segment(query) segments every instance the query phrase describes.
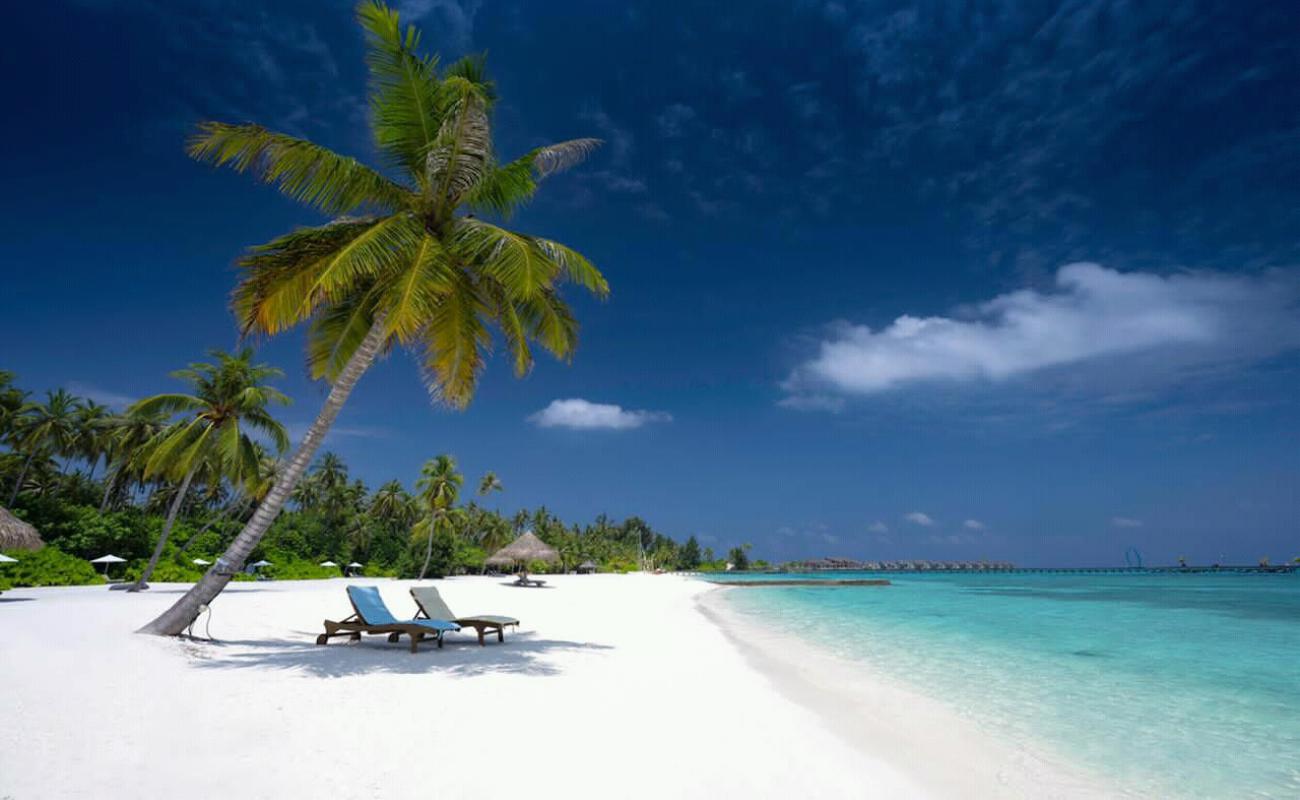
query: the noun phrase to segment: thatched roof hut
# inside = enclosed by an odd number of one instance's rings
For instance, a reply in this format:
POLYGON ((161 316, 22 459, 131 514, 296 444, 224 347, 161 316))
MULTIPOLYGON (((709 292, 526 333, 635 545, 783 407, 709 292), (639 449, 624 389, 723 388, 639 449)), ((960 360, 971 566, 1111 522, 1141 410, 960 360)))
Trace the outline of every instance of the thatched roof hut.
POLYGON ((17 517, 5 508, 0 507, 0 549, 13 549, 36 550, 45 545, 38 532, 33 526, 17 517))
POLYGON ((510 565, 521 562, 525 563, 536 560, 551 562, 560 562, 560 555, 556 550, 542 541, 529 530, 509 544, 490 556, 485 563, 490 566, 510 565))

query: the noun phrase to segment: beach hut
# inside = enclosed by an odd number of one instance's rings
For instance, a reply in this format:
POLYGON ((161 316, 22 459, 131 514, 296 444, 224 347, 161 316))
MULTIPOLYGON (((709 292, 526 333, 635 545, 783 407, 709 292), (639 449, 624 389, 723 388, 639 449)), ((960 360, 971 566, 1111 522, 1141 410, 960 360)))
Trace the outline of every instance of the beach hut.
POLYGON ((577 572, 580 574, 591 574, 597 572, 597 565, 593 562, 589 560, 585 561, 577 567, 577 572))
POLYGON ((497 567, 511 567, 517 564, 527 564, 533 561, 543 561, 549 563, 555 563, 561 560, 559 553, 553 548, 542 541, 532 531, 527 531, 510 544, 496 552, 485 561, 486 566, 497 567))
POLYGON ((11 549, 34 550, 40 549, 44 544, 36 528, 14 515, 7 509, 0 507, 0 549, 11 549))

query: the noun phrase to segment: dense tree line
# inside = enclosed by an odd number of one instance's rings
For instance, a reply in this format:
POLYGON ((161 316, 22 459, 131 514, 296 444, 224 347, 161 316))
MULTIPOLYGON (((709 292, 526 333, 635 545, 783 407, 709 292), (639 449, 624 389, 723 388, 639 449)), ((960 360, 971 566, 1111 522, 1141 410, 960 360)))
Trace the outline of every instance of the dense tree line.
MULTIPOLYGON (((279 371, 254 362, 251 351, 211 353, 211 361, 194 364, 173 374, 187 390, 144 399, 119 412, 59 389, 38 398, 16 387, 13 373, 0 372, 0 483, 13 511, 37 527, 48 546, 82 561, 111 552, 128 560, 128 578, 195 581, 203 572, 193 559, 216 560, 246 523, 281 469, 285 432, 271 411, 290 401, 267 384, 279 371)), ((327 577, 339 570, 319 567, 321 561, 364 564, 364 574, 410 577, 484 571, 486 557, 529 529, 561 553, 560 565, 530 564, 534 571, 571 570, 589 560, 603 570, 718 568, 722 564, 692 536, 681 544, 636 516, 617 521, 602 515, 586 525, 565 522, 545 507, 507 514, 482 504, 507 488, 491 471, 472 484, 473 498, 463 502, 464 479, 451 455, 431 458, 410 490, 396 478, 372 488, 351 474, 337 453, 322 454, 292 492, 288 505, 247 560, 270 560, 274 577, 327 577)), ((727 558, 741 568, 748 564, 747 545, 734 548, 727 558)), ((58 574, 90 574, 64 564, 58 574)), ((58 560, 53 552, 41 562, 58 560)))

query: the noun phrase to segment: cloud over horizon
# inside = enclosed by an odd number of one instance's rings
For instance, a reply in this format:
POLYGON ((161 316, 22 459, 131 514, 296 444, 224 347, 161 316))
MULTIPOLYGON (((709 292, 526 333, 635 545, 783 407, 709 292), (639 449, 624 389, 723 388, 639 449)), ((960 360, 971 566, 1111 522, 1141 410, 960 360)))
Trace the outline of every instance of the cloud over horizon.
MULTIPOLYGON (((1091 263, 1074 263, 1059 269, 1052 292, 1024 289, 996 296, 960 315, 921 317, 904 314, 878 332, 865 325, 838 323, 818 346, 816 354, 794 370, 783 386, 788 395, 780 404, 797 409, 832 408, 826 396, 879 394, 919 383, 993 383, 1060 367, 1077 366, 1158 352, 1167 358, 1164 366, 1183 370, 1229 364, 1245 364, 1300 346, 1300 282, 1294 272, 1273 271, 1260 276, 1192 271, 1164 276, 1141 272, 1122 272, 1091 263)), ((1179 376, 1166 370, 1149 378, 1168 380, 1179 376)))
POLYGON ((642 410, 627 410, 616 404, 595 403, 581 398, 555 399, 547 407, 529 416, 528 420, 542 428, 565 428, 575 430, 625 430, 639 428, 648 423, 672 421, 671 415, 665 412, 642 410))

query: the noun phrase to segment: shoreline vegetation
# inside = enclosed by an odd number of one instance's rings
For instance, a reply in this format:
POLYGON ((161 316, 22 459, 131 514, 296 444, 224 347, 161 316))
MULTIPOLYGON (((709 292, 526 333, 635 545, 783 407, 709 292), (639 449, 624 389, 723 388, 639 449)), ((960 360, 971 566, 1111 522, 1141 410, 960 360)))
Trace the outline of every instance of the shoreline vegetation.
MULTIPOLYGON (((35 529, 41 539, 10 548, 0 539, 0 548, 18 561, 0 567, 0 588, 106 583, 105 576, 89 560, 111 553, 126 560, 106 573, 112 580, 139 582, 153 560, 151 581, 195 583, 238 535, 281 465, 269 447, 250 439, 248 459, 221 470, 222 453, 215 453, 185 481, 193 456, 179 468, 166 457, 194 419, 188 414, 160 415, 154 397, 119 412, 59 389, 46 394, 42 402, 16 386, 12 373, 0 372, 0 444, 0 484, 12 500, 10 511, 35 529)), ((350 573, 366 577, 415 578, 486 572, 488 557, 528 529, 559 553, 559 562, 520 565, 535 573, 568 572, 585 565, 597 572, 656 571, 723 571, 728 563, 692 536, 679 543, 635 515, 619 521, 603 515, 585 524, 564 521, 545 507, 506 513, 482 504, 509 491, 493 471, 480 477, 471 500, 461 502, 462 476, 450 455, 431 459, 411 492, 396 478, 373 488, 351 474, 341 456, 327 451, 313 465, 248 561, 269 561, 269 566, 239 573, 234 579, 325 579, 350 573)), ((216 362, 252 367, 250 360, 215 352, 216 362)), ((192 374, 211 364, 192 366, 182 373, 192 374)), ((280 424, 269 414, 264 422, 273 429, 280 424)), ((747 547, 732 548, 747 557, 747 547)))

